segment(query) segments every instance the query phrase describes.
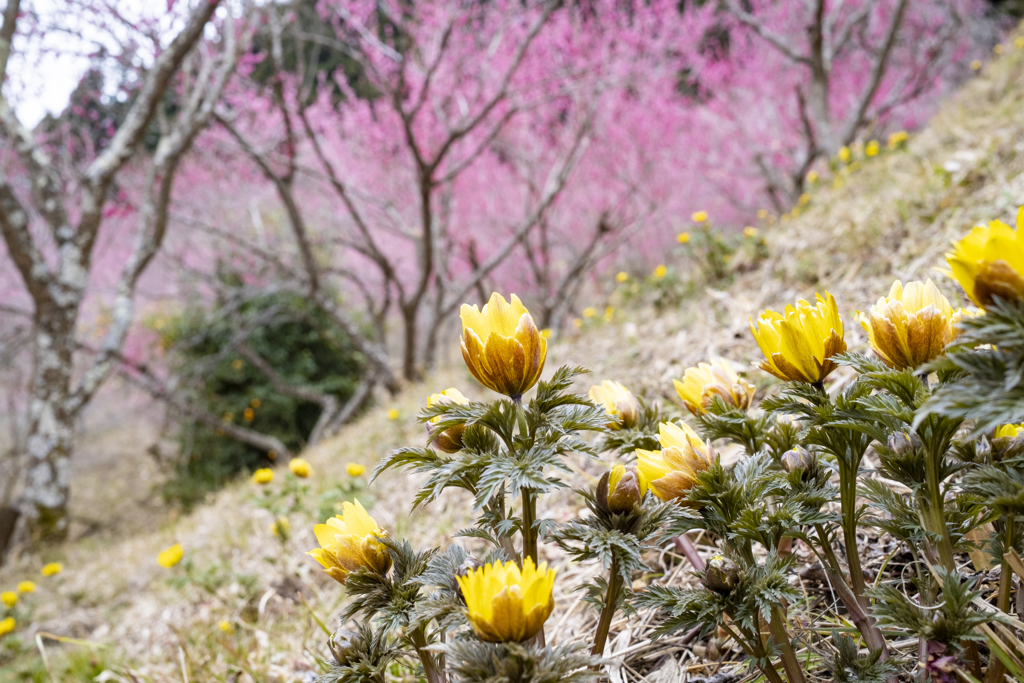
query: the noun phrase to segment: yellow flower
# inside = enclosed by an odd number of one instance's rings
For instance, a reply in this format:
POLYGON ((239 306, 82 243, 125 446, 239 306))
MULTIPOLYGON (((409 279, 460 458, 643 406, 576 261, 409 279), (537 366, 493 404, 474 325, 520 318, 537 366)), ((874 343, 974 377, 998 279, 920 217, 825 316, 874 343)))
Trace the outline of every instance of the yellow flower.
POLYGON ((243 417, 246 422, 251 422, 254 418, 254 410, 250 407, 246 407, 243 412, 243 417))
POLYGON ((344 584, 348 574, 361 568, 367 568, 383 576, 390 570, 392 560, 387 548, 379 539, 387 537, 387 532, 378 526, 374 519, 368 515, 357 499, 354 504, 343 502, 343 513, 327 520, 326 524, 315 524, 314 531, 321 548, 307 552, 322 565, 326 573, 340 583, 344 584))
POLYGON ((653 272, 653 277, 656 279, 661 279, 665 277, 667 273, 667 267, 664 265, 658 265, 653 272))
POLYGON ((743 231, 743 235, 748 238, 755 238, 758 234, 758 230, 751 226, 746 226, 743 231))
POLYGON ((544 339, 550 339, 553 333, 550 328, 545 328, 540 330, 540 336, 544 339))
POLYGON ((910 282, 904 288, 899 280, 894 282, 887 298, 883 297, 865 314, 860 315, 860 322, 868 334, 870 344, 878 356, 891 367, 898 369, 915 368, 941 355, 947 344, 958 334, 955 325, 961 320, 962 310, 954 309, 929 278, 926 283, 910 282))
POLYGON ((877 140, 872 140, 867 143, 865 151, 866 156, 871 157, 876 156, 879 152, 879 144, 877 140))
POLYGON ((615 465, 611 470, 605 472, 600 479, 595 494, 595 503, 602 511, 613 514, 625 514, 635 510, 642 502, 645 495, 649 488, 645 479, 634 466, 615 465))
POLYGON ((708 216, 707 212, 703 211, 696 211, 691 216, 692 221, 696 223, 702 223, 708 220, 708 216))
POLYGON ((252 481, 257 484, 264 485, 270 483, 274 477, 274 473, 272 469, 268 468, 262 468, 255 471, 252 476, 252 481))
POLYGON ((0 637, 1 637, 13 631, 16 625, 16 623, 13 617, 8 617, 0 621, 0 637))
POLYGON ((976 59, 971 62, 970 67, 971 69, 976 71, 980 70, 982 66, 982 62, 981 61, 976 59))
POLYGON ((1017 231, 998 220, 991 221, 987 227, 977 226, 965 238, 954 244, 954 250, 946 255, 952 274, 961 285, 971 300, 983 308, 991 304, 996 296, 1009 300, 1024 300, 1024 244, 1021 240, 1021 230, 1024 226, 1024 206, 1017 213, 1017 231))
POLYGON ((494 293, 481 311, 475 306, 463 305, 461 309, 463 357, 473 376, 488 388, 517 400, 539 380, 546 359, 547 341, 541 337, 532 317, 516 295, 512 294, 510 304, 499 293, 494 293))
POLYGON ((637 468, 647 486, 660 498, 667 501, 683 498, 695 484, 697 474, 710 468, 716 457, 710 442, 706 443, 687 425, 680 426, 673 423, 661 423, 659 431, 659 439, 662 449, 658 451, 648 451, 637 448, 637 468))
POLYGON ((812 170, 807 173, 805 177, 807 182, 813 184, 818 180, 818 174, 816 170, 812 170))
POLYGON ((769 212, 765 209, 760 209, 757 211, 757 215, 759 219, 763 219, 767 218, 769 212))
POLYGON ((234 628, 230 621, 224 620, 220 621, 218 626, 221 631, 227 634, 230 634, 234 632, 234 628))
POLYGON ((355 477, 364 474, 366 469, 364 465, 356 463, 348 463, 346 467, 346 471, 350 476, 355 477))
POLYGON ((183 557, 183 547, 179 544, 174 544, 158 554, 157 560, 160 565, 165 568, 171 568, 180 562, 183 557))
POLYGON ((607 414, 617 419, 607 425, 611 428, 616 430, 622 427, 631 428, 636 426, 640 410, 639 404, 635 396, 624 386, 616 381, 604 380, 601 384, 592 386, 589 391, 589 398, 596 403, 603 404, 607 414))
POLYGON ((605 322, 610 322, 613 320, 615 311, 614 307, 609 306, 605 308, 603 317, 605 322))
POLYGON ((617 273, 615 280, 619 283, 625 283, 629 278, 629 274, 624 271, 620 271, 622 272, 617 273))
POLYGON ((677 235, 677 242, 680 244, 687 244, 691 240, 691 236, 689 232, 682 232, 677 235))
POLYGON ((0 600, 8 609, 12 608, 16 605, 18 601, 18 596, 16 592, 11 591, 8 591, 0 593, 0 600))
POLYGON ((296 476, 302 478, 307 478, 311 476, 312 472, 311 465, 305 460, 301 458, 293 458, 289 463, 289 470, 296 476))
POLYGON ((1006 424, 997 428, 995 432, 995 438, 1014 438, 1023 434, 1024 434, 1024 424, 1006 424))
POLYGON ((759 367, 780 379, 816 383, 823 381, 837 366, 830 358, 846 351, 843 323, 834 297, 826 291, 824 298, 817 293, 815 305, 801 299, 795 308, 788 304, 783 314, 768 310, 762 312, 758 319, 756 328, 751 320, 751 330, 765 358, 759 367))
POLYGON ((1024 48, 1024 37, 1019 37, 1015 39, 1014 43, 1015 47, 1020 48, 1024 48))
POLYGON ((53 562, 55 563, 49 563, 43 566, 41 570, 41 574, 45 577, 53 576, 59 573, 63 570, 63 565, 60 563, 53 562))
POLYGON ((594 307, 588 307, 583 310, 582 314, 584 318, 591 318, 597 315, 597 311, 594 307))
POLYGON ((804 193, 798 197, 798 202, 800 206, 806 206, 811 200, 810 194, 804 193))
POLYGON ((580 318, 574 318, 572 322, 573 326, 577 328, 581 328, 583 324, 583 320, 580 318))
POLYGON ((837 156, 844 164, 850 161, 851 153, 849 147, 844 146, 839 149, 837 156))
POLYGON ((17 584, 17 588, 18 592, 23 593, 30 593, 35 592, 36 588, 36 584, 31 581, 22 581, 17 584))
POLYGON ((682 381, 674 380, 674 385, 679 396, 690 412, 696 414, 703 413, 714 397, 719 396, 726 404, 744 410, 750 406, 756 388, 737 375, 728 362, 723 359, 712 359, 711 363, 701 363, 686 370, 682 381))
POLYGON ((906 142, 908 138, 908 134, 904 131, 898 131, 890 134, 887 145, 889 149, 894 149, 902 143, 906 142))
POLYGON ((399 415, 399 411, 393 408, 388 410, 387 415, 388 419, 393 421, 398 419, 399 415))
POLYGON ((269 530, 273 535, 283 539, 287 539, 291 529, 290 521, 284 516, 278 518, 269 525, 269 530))
POLYGON ((552 592, 556 570, 547 568, 547 562, 542 562, 539 568, 535 567, 533 560, 528 557, 524 560, 522 572, 514 562, 496 562, 484 566, 463 576, 456 577, 467 604, 470 622, 477 637, 486 642, 496 643, 525 641, 537 634, 555 606, 552 592))
MULTIPOLYGON (((466 428, 464 424, 451 427, 437 435, 432 443, 439 449, 448 453, 455 453, 462 449, 463 443, 463 436, 466 428)), ((440 404, 452 404, 465 405, 469 403, 468 399, 455 388, 449 388, 440 393, 434 394, 428 397, 428 408, 440 404)), ((430 424, 436 424, 440 419, 440 415, 430 419, 430 424)))

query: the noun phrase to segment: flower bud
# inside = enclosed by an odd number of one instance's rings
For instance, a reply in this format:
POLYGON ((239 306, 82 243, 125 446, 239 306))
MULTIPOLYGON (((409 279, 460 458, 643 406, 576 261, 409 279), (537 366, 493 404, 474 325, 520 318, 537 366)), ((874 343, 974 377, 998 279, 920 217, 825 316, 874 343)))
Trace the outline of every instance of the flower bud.
POLYGON ((845 352, 847 347, 844 338, 844 326, 835 298, 827 292, 823 296, 817 293, 814 305, 804 300, 798 301, 796 307, 787 306, 783 313, 767 310, 761 313, 755 326, 751 320, 751 330, 765 358, 759 367, 782 380, 820 383, 839 366, 831 357, 845 352))
POLYGON ((708 561, 705 570, 705 585, 711 590, 723 594, 727 594, 735 588, 739 580, 739 566, 731 560, 722 556, 715 556, 708 561))
POLYGON ((920 439, 915 435, 902 432, 898 432, 890 435, 887 442, 887 445, 890 451, 899 456, 904 456, 909 454, 923 445, 920 439))
POLYGON ((599 385, 592 386, 589 391, 589 398, 595 402, 603 404, 607 414, 614 419, 608 423, 609 429, 634 428, 639 420, 640 407, 637 399, 626 387, 619 383, 609 380, 605 380, 599 385))
POLYGON ((598 483, 595 495, 595 502, 602 511, 613 514, 623 514, 631 512, 640 505, 647 488, 635 466, 616 465, 610 470, 604 473, 598 483))
MULTIPOLYGON (((434 446, 447 453, 455 453, 461 450, 463 446, 463 437, 466 427, 465 425, 456 425, 437 435, 433 442, 434 446)), ((428 408, 442 403, 464 405, 469 403, 468 399, 455 388, 449 388, 439 394, 432 394, 428 399, 428 408)), ((427 426, 429 431, 431 425, 435 424, 440 420, 440 416, 431 418, 427 426)))
POLYGON ((726 404, 745 411, 751 404, 755 388, 735 372, 729 362, 723 359, 714 359, 709 363, 701 363, 685 370, 683 380, 674 380, 674 385, 678 395, 690 412, 697 415, 705 412, 716 395, 726 404))
POLYGON ((484 563, 477 559, 468 555, 458 567, 455 572, 457 576, 465 578, 467 576, 471 573, 484 566, 484 563))
POLYGON ((329 648, 338 664, 344 666, 356 660, 366 647, 366 642, 362 635, 358 632, 347 629, 340 629, 331 635, 328 641, 329 648))
POLYGON ((805 473, 815 463, 815 457, 813 453, 800 446, 796 446, 795 448, 787 451, 782 455, 780 461, 783 468, 788 474, 798 470, 805 473))

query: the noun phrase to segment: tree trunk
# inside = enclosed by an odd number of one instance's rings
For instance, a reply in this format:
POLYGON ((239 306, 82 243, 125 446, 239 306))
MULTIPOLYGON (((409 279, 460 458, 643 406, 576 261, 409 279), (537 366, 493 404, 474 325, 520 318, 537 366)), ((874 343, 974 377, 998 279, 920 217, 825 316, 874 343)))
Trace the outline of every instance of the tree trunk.
POLYGON ((403 354, 403 376, 405 380, 411 382, 418 381, 420 377, 417 365, 417 321, 418 305, 402 306, 402 312, 404 331, 403 354))
POLYGON ((68 509, 70 478, 69 466, 73 440, 75 414, 71 409, 72 388, 71 377, 78 304, 78 299, 63 306, 56 304, 38 309, 35 318, 36 335, 34 373, 31 384, 28 433, 26 443, 26 464, 21 511, 33 543, 64 541, 69 531, 68 509))

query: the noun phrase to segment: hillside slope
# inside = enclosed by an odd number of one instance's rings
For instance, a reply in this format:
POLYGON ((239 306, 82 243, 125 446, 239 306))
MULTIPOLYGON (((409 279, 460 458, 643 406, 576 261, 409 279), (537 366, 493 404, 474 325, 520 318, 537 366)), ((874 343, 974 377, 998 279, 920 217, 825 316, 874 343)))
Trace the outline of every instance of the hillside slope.
MULTIPOLYGON (((311 614, 333 626, 343 593, 303 552, 316 545, 311 532, 317 509, 355 492, 382 525, 418 546, 448 544, 467 516, 466 499, 452 494, 410 517, 408 508, 418 481, 413 477, 388 475, 367 491, 345 471, 349 462, 371 466, 389 449, 422 442, 424 431, 413 419, 428 394, 455 385, 472 397, 484 396, 463 367, 454 366, 407 390, 305 455, 315 469, 301 511, 291 514, 292 535, 282 542, 268 530, 275 517, 258 504, 262 492, 247 480, 225 491, 193 514, 131 537, 86 539, 64 548, 58 557, 64 572, 48 578, 39 577, 40 558, 22 559, 0 570, 0 591, 31 577, 39 589, 22 597, 16 631, 0 640, 0 681, 50 680, 34 637, 40 632, 85 640, 95 645, 42 640, 54 680, 220 681, 224 680, 288 681, 313 679, 318 657, 325 657, 324 636, 311 614), (186 561, 170 570, 157 565, 157 553, 174 542, 184 546, 186 561)), ((959 288, 934 271, 950 241, 974 224, 998 217, 1008 221, 1024 198, 1024 50, 1011 49, 967 85, 904 150, 865 160, 834 188, 827 178, 798 217, 764 230, 769 257, 754 270, 737 276, 726 289, 707 288, 671 310, 620 307, 614 322, 590 326, 552 344, 547 368, 569 362, 594 368, 593 380, 618 379, 638 393, 672 402, 672 378, 713 354, 746 364, 759 358, 747 321, 765 307, 777 308, 826 288, 838 298, 851 350, 863 348, 865 335, 853 316, 887 293, 892 280, 934 278, 953 303, 964 304, 959 288)), ((564 637, 594 622, 573 597, 562 598, 552 618, 552 638, 564 637)), ((280 470, 270 490, 279 490, 287 473, 280 470)), ((593 480, 580 462, 580 483, 593 480)), ((764 374, 752 369, 750 375, 762 382, 764 374)), ((551 516, 568 515, 568 506, 551 516)))

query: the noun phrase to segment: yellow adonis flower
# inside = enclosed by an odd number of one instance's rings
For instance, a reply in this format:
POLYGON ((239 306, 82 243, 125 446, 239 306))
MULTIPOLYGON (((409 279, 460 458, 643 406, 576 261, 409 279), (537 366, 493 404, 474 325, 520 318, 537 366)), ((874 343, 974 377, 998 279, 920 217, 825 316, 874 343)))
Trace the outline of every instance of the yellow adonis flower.
POLYGON ((0 621, 0 637, 1 637, 13 631, 16 625, 15 619, 12 617, 8 617, 0 621))
POLYGON ((546 358, 547 342, 541 335, 532 317, 516 295, 512 294, 510 304, 499 293, 494 293, 482 310, 465 304, 461 307, 462 335, 462 351, 465 362, 475 378, 488 388, 517 400, 539 380, 546 358))
POLYGON ((1017 230, 998 220, 991 221, 988 226, 977 226, 963 239, 954 244, 954 250, 945 256, 953 276, 961 285, 972 301, 983 308, 993 303, 995 297, 1011 300, 1024 300, 1024 243, 1021 239, 1021 230, 1024 226, 1024 207, 1020 207, 1017 214, 1017 230))
POLYGON ((22 581, 17 584, 17 589, 19 593, 30 593, 35 592, 36 588, 36 584, 31 581, 22 581))
POLYGON ((522 570, 513 562, 494 562, 456 578, 466 601, 471 625, 478 638, 490 643, 521 642, 530 639, 539 632, 555 606, 552 592, 556 570, 547 568, 547 562, 541 562, 539 569, 528 556, 524 561, 522 570))
POLYGON ((751 330, 766 359, 759 366, 767 372, 783 380, 819 383, 838 366, 830 358, 846 351, 843 323, 834 297, 826 291, 824 297, 817 293, 815 305, 801 299, 795 307, 788 305, 782 314, 769 310, 762 312, 757 321, 757 327, 751 320, 751 330))
MULTIPOLYGON (((438 434, 432 444, 446 453, 455 453, 462 449, 463 443, 462 439, 466 428, 465 425, 456 425, 438 434)), ((468 399, 455 388, 449 388, 440 393, 432 394, 428 399, 428 408, 442 403, 464 405, 469 403, 468 399)), ((439 415, 428 420, 431 425, 436 424, 440 419, 439 415)))
POLYGON ((869 157, 873 157, 877 155, 880 151, 879 144, 877 140, 872 140, 867 143, 865 150, 865 154, 869 157))
POLYGON ((611 429, 630 428, 635 427, 639 418, 640 406, 635 396, 622 384, 609 380, 604 380, 601 384, 592 386, 589 391, 589 398, 596 403, 603 404, 607 414, 617 419, 607 424, 611 429))
POLYGON ((308 478, 312 473, 311 465, 305 459, 299 458, 293 458, 289 463, 289 470, 296 476, 302 478, 308 478))
POLYGON ((703 211, 696 211, 691 216, 692 221, 696 223, 702 223, 707 221, 708 217, 707 212, 703 211))
POLYGON ((1006 424, 997 428, 995 432, 995 438, 1014 438, 1021 435, 1024 435, 1024 424, 1006 424))
POLYGON ((0 600, 8 609, 12 608, 16 605, 18 601, 18 596, 16 592, 10 591, 7 591, 0 593, 0 600))
POLYGON ((813 184, 818 180, 819 176, 816 170, 811 170, 806 174, 805 178, 808 183, 813 184))
POLYGON ((348 463, 346 466, 346 471, 350 476, 355 477, 364 474, 366 469, 364 465, 356 463, 348 463))
POLYGON ((712 359, 711 363, 699 363, 697 367, 691 367, 686 370, 682 381, 674 379, 674 385, 678 395, 690 412, 696 415, 704 412, 715 396, 719 396, 726 404, 744 410, 750 406, 755 391, 755 387, 740 377, 724 359, 712 359))
POLYGON ((675 500, 685 496, 696 482, 697 474, 708 469, 715 461, 716 456, 710 442, 706 443, 686 424, 662 423, 659 430, 659 440, 662 447, 661 451, 649 451, 637 449, 637 467, 642 478, 650 489, 662 500, 675 500))
POLYGON ((689 232, 681 232, 677 234, 677 242, 680 244, 687 244, 691 240, 691 236, 689 232))
POLYGON ((361 568, 367 568, 383 576, 390 570, 392 560, 387 548, 379 539, 387 536, 387 532, 378 526, 375 520, 369 516, 357 499, 354 503, 344 502, 341 515, 328 519, 326 523, 315 525, 314 531, 321 548, 311 550, 307 554, 313 556, 323 567, 326 573, 343 585, 349 573, 361 568))
POLYGON ((183 547, 179 544, 175 544, 160 552, 157 559, 159 564, 165 568, 171 568, 180 562, 183 557, 183 547))
POLYGON ((224 633, 229 634, 234 633, 234 628, 231 622, 226 620, 219 621, 219 630, 224 633))
POLYGON ((743 233, 744 237, 749 238, 753 238, 757 236, 758 232, 757 228, 750 226, 744 227, 743 233))
POLYGON ((268 468, 262 468, 255 471, 252 476, 252 481, 257 484, 264 485, 270 483, 274 477, 274 473, 272 469, 268 468))
POLYGON ((596 308, 592 307, 588 307, 582 310, 582 314, 584 318, 591 318, 596 316, 597 312, 596 308))
POLYGON ((616 274, 616 282, 621 283, 628 281, 629 277, 628 273, 622 271, 616 274))
POLYGON ((658 265, 653 272, 653 277, 656 279, 660 279, 664 278, 667 274, 667 267, 664 265, 658 265))
POLYGON ((941 355, 948 344, 957 334, 956 324, 960 321, 962 314, 960 309, 954 309, 929 278, 925 283, 909 282, 904 288, 899 280, 894 282, 888 296, 882 298, 865 314, 861 315, 860 322, 867 332, 872 348, 887 365, 896 369, 915 368, 941 355))
POLYGON ((60 573, 63 569, 63 564, 54 562, 56 563, 49 563, 45 565, 41 568, 41 574, 46 577, 52 576, 60 573))
POLYGON ((399 411, 396 409, 389 409, 387 413, 387 418, 393 421, 399 419, 399 411))
POLYGON ((849 162, 851 157, 851 153, 849 147, 843 146, 838 151, 837 155, 840 160, 845 163, 849 162))

